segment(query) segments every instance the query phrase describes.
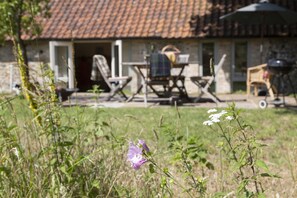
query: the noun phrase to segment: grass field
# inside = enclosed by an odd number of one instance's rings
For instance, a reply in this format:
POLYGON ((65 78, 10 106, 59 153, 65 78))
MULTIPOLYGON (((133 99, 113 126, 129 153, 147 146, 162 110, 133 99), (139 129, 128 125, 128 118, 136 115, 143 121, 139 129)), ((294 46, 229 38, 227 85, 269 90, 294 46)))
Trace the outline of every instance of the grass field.
MULTIPOLYGON (((198 164, 195 173, 206 177, 207 192, 205 197, 222 197, 216 192, 225 192, 224 196, 233 190, 229 175, 224 173, 225 182, 221 181, 222 177, 217 176, 224 170, 220 164, 225 159, 220 159, 221 155, 218 148, 220 141, 220 136, 209 127, 202 124, 209 116, 206 108, 153 108, 149 109, 141 108, 110 108, 98 109, 83 107, 60 108, 63 125, 73 128, 65 135, 69 138, 78 134, 83 142, 89 141, 88 147, 94 151, 94 145, 106 144, 101 138, 112 139, 119 143, 119 147, 108 147, 111 151, 104 147, 97 155, 104 155, 106 158, 94 157, 101 159, 97 162, 104 163, 104 172, 111 174, 112 181, 101 183, 99 188, 105 188, 110 190, 99 192, 104 193, 97 197, 111 196, 113 187, 116 192, 113 196, 126 197, 161 197, 165 196, 182 197, 189 196, 176 186, 168 195, 160 185, 162 178, 148 173, 149 167, 148 163, 143 165, 139 171, 132 170, 126 159, 129 141, 145 140, 156 160, 162 167, 166 167, 178 176, 178 180, 183 184, 183 173, 178 170, 183 168, 177 163, 173 163, 176 150, 172 150, 170 146, 170 136, 182 136, 186 140, 191 137, 198 137, 200 141, 207 150, 207 159, 213 163, 215 170, 207 170, 198 164), (96 138, 91 138, 90 133, 95 134, 96 138)), ((261 110, 253 109, 240 109, 240 114, 246 124, 251 125, 258 141, 266 144, 258 155, 262 157, 272 172, 282 178, 266 178, 263 183, 266 187, 266 197, 297 197, 297 180, 297 148, 296 144, 297 136, 297 111, 279 108, 261 110)), ((11 123, 16 118, 20 129, 33 120, 31 114, 25 101, 21 99, 16 99, 9 105, 3 105, 4 118, 11 123)), ((108 174, 96 173, 98 177, 107 177, 108 174)), ((21 137, 26 137, 22 131, 21 137)), ((23 145, 24 149, 29 145, 23 145)))

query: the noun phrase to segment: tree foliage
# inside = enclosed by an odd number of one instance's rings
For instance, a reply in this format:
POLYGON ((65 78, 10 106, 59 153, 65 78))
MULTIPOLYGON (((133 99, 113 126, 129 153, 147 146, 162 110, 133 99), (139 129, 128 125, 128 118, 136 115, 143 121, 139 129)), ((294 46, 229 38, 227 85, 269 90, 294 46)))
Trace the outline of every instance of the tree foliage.
POLYGON ((0 28, 1 26, 0 33, 0 37, 2 41, 8 37, 11 39, 21 39, 21 36, 25 35, 31 38, 41 33, 41 28, 40 23, 42 19, 49 16, 49 0, 2 0, 0 3, 0 28))
POLYGON ((15 49, 15 55, 17 50, 17 46, 20 47, 22 58, 26 67, 26 75, 29 77, 28 63, 27 52, 25 44, 24 39, 31 39, 39 35, 42 31, 41 26, 42 19, 49 16, 49 0, 2 0, 0 3, 0 37, 0 41, 4 41, 8 39, 13 41, 15 49))
POLYGON ((20 71, 20 75, 22 83, 23 92, 30 105, 31 110, 37 115, 37 105, 32 94, 35 91, 30 81, 28 60, 26 47, 24 39, 31 39, 37 36, 41 33, 41 24, 42 20, 45 17, 49 16, 49 0, 0 0, 0 37, 1 41, 10 40, 13 42, 15 58, 20 71))

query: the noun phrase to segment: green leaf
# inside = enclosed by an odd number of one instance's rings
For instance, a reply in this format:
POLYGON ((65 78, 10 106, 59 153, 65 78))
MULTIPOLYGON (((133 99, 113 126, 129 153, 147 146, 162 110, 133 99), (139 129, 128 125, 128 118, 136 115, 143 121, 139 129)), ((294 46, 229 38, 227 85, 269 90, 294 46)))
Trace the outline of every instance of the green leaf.
POLYGON ((200 151, 198 154, 200 158, 206 158, 207 157, 207 153, 203 151, 200 151))
POLYGON ((5 172, 8 176, 10 174, 11 170, 9 168, 2 166, 0 168, 0 172, 5 172))
POLYGON ((196 159, 198 156, 198 154, 196 153, 190 153, 189 156, 192 160, 196 159))
POLYGON ((67 141, 63 141, 65 142, 60 142, 56 145, 64 147, 73 145, 73 142, 67 141))
POLYGON ((276 178, 281 178, 281 177, 275 174, 265 173, 263 173, 259 174, 263 177, 267 177, 276 178))
POLYGON ((169 172, 168 168, 164 168, 163 171, 165 174, 168 174, 169 172))
POLYGON ((167 181, 165 177, 162 177, 161 180, 161 187, 163 188, 167 185, 167 181))
POLYGON ((54 158, 50 161, 50 165, 52 165, 56 164, 57 160, 58 159, 54 158))
POLYGON ((263 193, 259 193, 257 197, 260 198, 266 198, 265 194, 263 193))
POLYGON ((65 175, 69 175, 68 174, 66 170, 66 167, 65 166, 61 166, 60 169, 65 175))
POLYGON ((206 166, 207 168, 211 170, 214 170, 214 165, 212 163, 208 162, 207 161, 206 166))
POLYGON ((266 171, 270 170, 269 169, 265 162, 261 160, 256 160, 255 165, 260 168, 264 169, 266 171))
POLYGON ((154 165, 153 164, 149 164, 149 169, 150 173, 153 173, 151 174, 155 173, 154 165))
POLYGON ((183 139, 183 135, 181 135, 177 137, 177 141, 181 141, 183 139))
POLYGON ((95 180, 92 182, 92 186, 99 189, 100 187, 100 182, 98 180, 95 180))
POLYGON ((241 154, 239 161, 240 165, 244 165, 246 162, 246 160, 247 152, 245 151, 244 150, 241 154))
POLYGON ((237 192, 240 194, 246 187, 248 183, 248 180, 242 180, 239 186, 238 187, 237 192))

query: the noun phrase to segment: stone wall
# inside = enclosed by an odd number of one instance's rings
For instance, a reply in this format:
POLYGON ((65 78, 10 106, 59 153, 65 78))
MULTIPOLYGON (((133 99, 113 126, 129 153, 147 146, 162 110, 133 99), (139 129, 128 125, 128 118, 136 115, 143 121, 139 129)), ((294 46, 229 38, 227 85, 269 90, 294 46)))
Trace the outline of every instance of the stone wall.
POLYGON ((217 50, 217 54, 215 62, 216 65, 220 60, 223 55, 226 54, 226 57, 224 62, 222 68, 217 75, 216 80, 216 93, 231 93, 231 68, 232 63, 231 60, 232 54, 232 50, 231 48, 232 44, 230 40, 220 40, 219 42, 218 40, 216 46, 217 50))
POLYGON ((20 83, 19 72, 18 67, 17 67, 15 62, 7 62, 5 63, 0 63, 0 93, 3 92, 11 92, 14 85, 20 83))
MULTIPOLYGON (((199 65, 200 67, 202 62, 200 59, 200 46, 201 42, 195 38, 191 40, 185 40, 181 41, 173 40, 151 40, 145 41, 141 40, 135 41, 125 41, 123 44, 123 62, 139 62, 143 61, 144 54, 149 53, 152 48, 155 51, 160 51, 165 46, 169 44, 175 45, 181 52, 183 54, 190 54, 189 61, 189 66, 184 69, 183 75, 186 76, 185 83, 186 88, 189 94, 196 94, 200 91, 197 86, 191 82, 190 77, 199 75, 199 65)), ((227 57, 222 69, 218 75, 218 83, 216 83, 216 93, 231 93, 231 77, 230 79, 231 71, 231 42, 227 40, 225 41, 215 40, 215 65, 219 62, 224 53, 227 57)), ((140 76, 137 76, 137 72, 132 67, 123 65, 123 70, 128 71, 127 74, 133 77, 133 79, 130 85, 132 92, 136 91, 138 86, 141 84, 141 80, 140 76)))
MULTIPOLYGON (((12 89, 15 84, 20 84, 21 82, 19 73, 19 69, 16 63, 12 48, 12 43, 8 42, 4 45, 0 47, 0 92, 12 92, 12 89)), ((29 62, 30 72, 35 81, 41 82, 43 80, 40 76, 40 63, 49 63, 49 51, 48 42, 39 42, 37 43, 27 43, 28 57, 29 62)))
MULTIPOLYGON (((198 88, 190 80, 189 76, 199 75, 199 68, 202 64, 201 57, 201 44, 207 40, 203 39, 189 39, 187 40, 123 40, 123 62, 139 62, 143 61, 143 57, 152 50, 157 51, 161 50, 163 47, 169 44, 175 45, 183 54, 190 54, 189 62, 189 66, 185 68, 184 73, 183 73, 186 77, 186 87, 189 93, 197 94, 198 88)), ((213 39, 208 41, 215 43, 215 63, 218 63, 224 53, 227 56, 221 71, 217 74, 216 91, 218 93, 228 93, 232 92, 232 59, 233 57, 232 46, 236 38, 232 39, 213 39)), ((20 83, 18 69, 15 63, 11 43, 6 43, 6 46, 0 46, 0 92, 7 92, 11 91, 11 87, 16 83, 20 83)), ((265 63, 269 58, 284 58, 296 62, 297 58, 297 39, 295 38, 277 39, 273 38, 268 39, 263 39, 264 47, 262 60, 263 59, 265 63)), ((32 42, 27 44, 29 62, 31 70, 38 71, 41 62, 49 63, 49 46, 48 41, 42 41, 38 42, 32 42)), ((262 40, 258 38, 248 40, 248 67, 255 66, 261 64, 260 47, 262 40)), ((141 83, 141 79, 131 67, 123 65, 123 75, 129 75, 133 77, 132 82, 128 85, 133 93, 141 83)), ((294 84, 297 85, 296 70, 289 75, 294 79, 294 84)))
POLYGON ((283 79, 283 88, 280 82, 280 84, 279 84, 277 78, 273 79, 273 82, 277 88, 278 84, 280 87, 279 89, 284 89, 278 91, 282 92, 282 91, 287 94, 296 93, 297 91, 297 39, 278 39, 276 40, 269 40, 269 47, 266 56, 266 60, 272 59, 274 58, 279 59, 283 59, 287 61, 293 65, 291 72, 281 78, 282 81, 283 79), (291 80, 292 84, 290 82, 291 80))
MULTIPOLYGON (((148 41, 140 40, 133 40, 129 41, 123 41, 123 62, 140 62, 144 61, 144 54, 148 54, 152 51, 161 51, 164 46, 171 44, 175 46, 180 50, 182 54, 190 54, 189 61, 190 62, 189 66, 184 69, 183 75, 187 76, 185 82, 186 87, 189 92, 197 92, 198 90, 196 86, 190 81, 189 77, 192 74, 198 74, 198 42, 194 40, 186 40, 182 41, 172 40, 146 40, 148 41)), ((134 78, 129 85, 132 92, 135 92, 142 82, 140 77, 137 72, 131 66, 123 65, 123 71, 134 78)), ((173 70, 173 73, 179 72, 173 70)))

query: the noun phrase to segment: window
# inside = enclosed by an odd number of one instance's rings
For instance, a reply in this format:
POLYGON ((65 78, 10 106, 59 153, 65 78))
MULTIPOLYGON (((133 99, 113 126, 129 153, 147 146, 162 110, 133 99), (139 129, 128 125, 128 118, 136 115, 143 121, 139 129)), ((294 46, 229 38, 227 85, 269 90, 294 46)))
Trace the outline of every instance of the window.
POLYGON ((237 42, 235 43, 234 60, 234 64, 235 62, 234 69, 234 73, 244 76, 246 75, 247 69, 247 43, 245 42, 237 42))
POLYGON ((247 42, 243 41, 239 42, 235 42, 234 45, 234 51, 233 58, 234 56, 233 63, 233 72, 232 70, 233 75, 232 79, 233 83, 232 87, 233 91, 237 91, 241 90, 242 91, 246 90, 246 79, 247 67, 247 63, 248 51, 247 42))

